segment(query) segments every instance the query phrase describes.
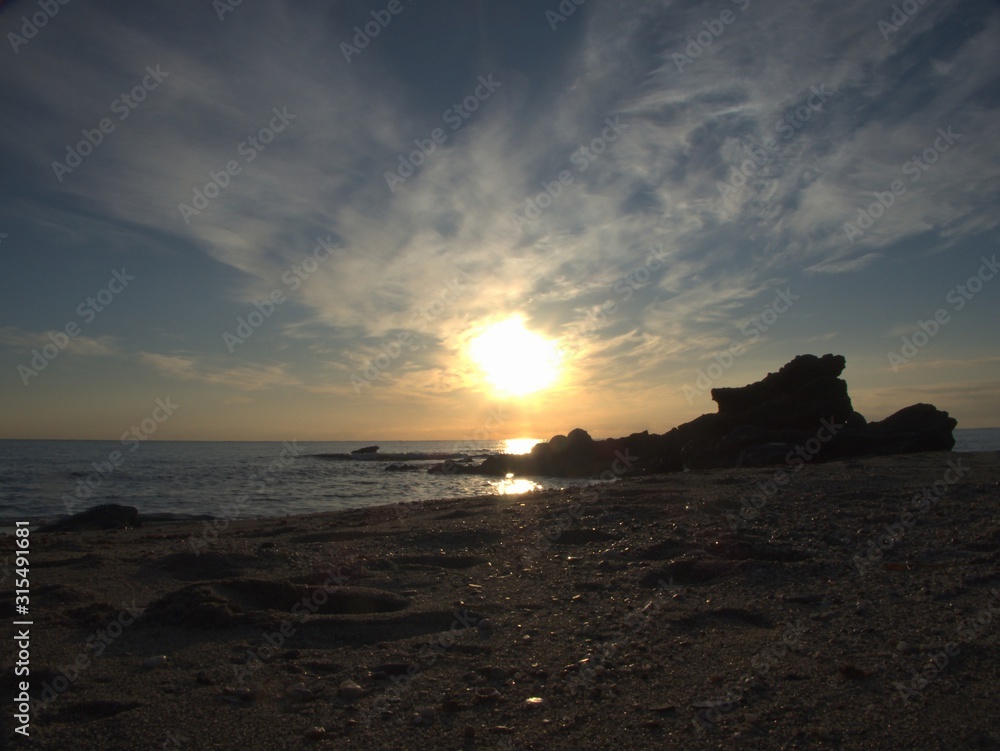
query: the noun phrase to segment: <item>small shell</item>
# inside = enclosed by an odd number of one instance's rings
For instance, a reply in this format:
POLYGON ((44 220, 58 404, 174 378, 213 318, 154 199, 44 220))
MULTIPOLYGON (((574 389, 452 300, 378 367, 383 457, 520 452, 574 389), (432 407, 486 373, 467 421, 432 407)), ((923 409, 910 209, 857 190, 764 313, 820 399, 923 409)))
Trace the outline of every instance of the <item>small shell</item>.
POLYGON ((484 687, 476 689, 475 694, 478 702, 487 702, 498 701, 502 698, 500 693, 496 688, 490 687, 484 687))

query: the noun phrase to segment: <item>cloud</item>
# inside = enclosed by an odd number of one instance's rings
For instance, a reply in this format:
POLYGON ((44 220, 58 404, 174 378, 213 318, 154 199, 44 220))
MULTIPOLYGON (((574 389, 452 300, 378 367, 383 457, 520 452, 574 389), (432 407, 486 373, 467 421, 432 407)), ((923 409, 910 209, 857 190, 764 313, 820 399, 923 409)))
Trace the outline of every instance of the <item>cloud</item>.
POLYGON ((13 326, 2 326, 0 330, 0 344, 24 350, 37 349, 55 345, 62 351, 79 356, 105 356, 119 354, 121 350, 118 339, 111 336, 90 337, 81 334, 71 338, 61 331, 41 332, 29 332, 13 326), (66 343, 60 345, 61 340, 66 343))
POLYGON ((251 365, 232 367, 226 367, 202 362, 200 358, 182 355, 162 355, 140 351, 139 356, 141 362, 168 378, 181 381, 195 381, 221 387, 247 391, 253 391, 273 386, 301 386, 300 380, 289 374, 287 365, 251 365))
POLYGON ((832 260, 816 264, 805 269, 805 273, 822 274, 839 274, 856 272, 866 268, 882 256, 878 253, 869 253, 853 258, 845 258, 841 260, 832 260))

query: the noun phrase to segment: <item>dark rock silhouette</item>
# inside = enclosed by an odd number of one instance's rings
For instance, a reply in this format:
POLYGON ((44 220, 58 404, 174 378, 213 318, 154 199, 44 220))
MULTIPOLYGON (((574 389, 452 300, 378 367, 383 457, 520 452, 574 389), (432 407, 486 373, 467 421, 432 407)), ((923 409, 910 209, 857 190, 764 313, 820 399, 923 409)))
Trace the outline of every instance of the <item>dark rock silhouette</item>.
POLYGON ((117 504, 105 504, 90 508, 64 519, 40 527, 35 531, 42 532, 83 531, 134 528, 142 526, 136 507, 117 504))
POLYGON ((761 380, 738 388, 714 388, 710 394, 719 407, 715 414, 705 414, 662 435, 643 432, 620 438, 595 441, 581 428, 534 447, 529 455, 491 455, 481 465, 437 464, 433 471, 503 476, 509 474, 562 477, 601 476, 608 479, 625 474, 667 472, 716 467, 792 465, 852 456, 951 450, 955 443, 952 432, 958 422, 930 404, 911 405, 879 422, 869 423, 853 409, 846 382, 840 377, 847 365, 844 356, 829 354, 821 356, 801 355, 761 380))
POLYGON ((362 454, 374 454, 381 448, 375 444, 371 446, 363 447, 352 451, 351 454, 355 455, 362 454))

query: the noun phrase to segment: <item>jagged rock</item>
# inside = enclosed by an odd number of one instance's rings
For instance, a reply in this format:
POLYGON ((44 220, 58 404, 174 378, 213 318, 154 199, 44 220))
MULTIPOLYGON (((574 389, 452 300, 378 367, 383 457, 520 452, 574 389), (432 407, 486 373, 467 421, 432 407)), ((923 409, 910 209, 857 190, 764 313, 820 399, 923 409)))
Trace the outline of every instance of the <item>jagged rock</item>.
POLYGON ((374 454, 381 448, 375 444, 371 446, 363 447, 352 451, 351 453, 352 455, 365 454, 374 454))
POLYGON ((117 504, 105 504, 90 508, 64 519, 39 527, 37 532, 83 531, 134 528, 142 526, 136 507, 117 504))
POLYGON ((821 357, 810 355, 797 356, 775 373, 770 373, 762 380, 740 388, 716 388, 711 391, 712 399, 718 403, 718 412, 728 423, 778 429, 786 428, 812 430, 823 417, 842 424, 854 411, 848 394, 846 382, 839 378, 847 364, 843 356, 828 354, 821 357))

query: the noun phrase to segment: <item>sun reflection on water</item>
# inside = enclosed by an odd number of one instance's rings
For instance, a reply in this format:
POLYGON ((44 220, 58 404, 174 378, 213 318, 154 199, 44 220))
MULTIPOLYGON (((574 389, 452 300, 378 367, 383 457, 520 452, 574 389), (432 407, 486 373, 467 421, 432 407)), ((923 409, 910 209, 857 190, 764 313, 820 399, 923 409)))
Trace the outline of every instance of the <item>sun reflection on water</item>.
POLYGON ((517 495, 541 489, 543 486, 527 478, 516 478, 512 473, 508 473, 504 479, 491 483, 495 487, 498 494, 503 495, 517 495))

